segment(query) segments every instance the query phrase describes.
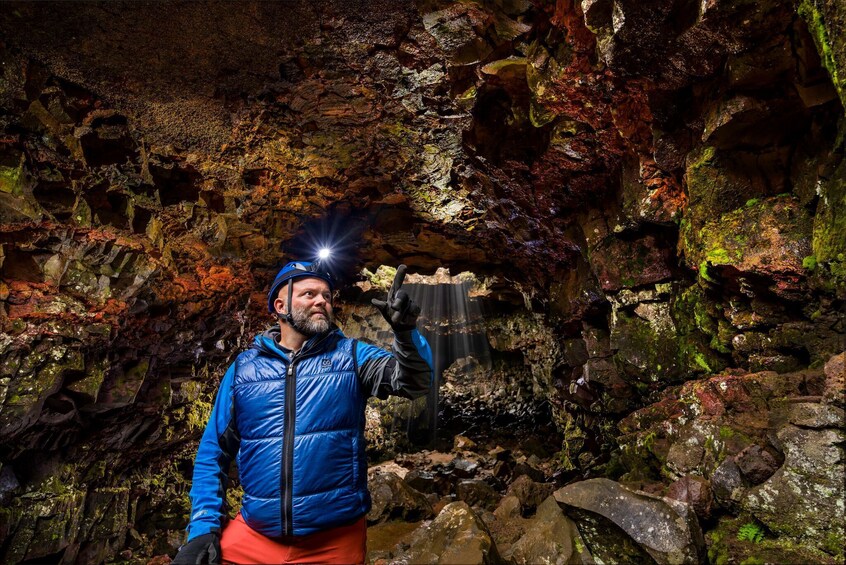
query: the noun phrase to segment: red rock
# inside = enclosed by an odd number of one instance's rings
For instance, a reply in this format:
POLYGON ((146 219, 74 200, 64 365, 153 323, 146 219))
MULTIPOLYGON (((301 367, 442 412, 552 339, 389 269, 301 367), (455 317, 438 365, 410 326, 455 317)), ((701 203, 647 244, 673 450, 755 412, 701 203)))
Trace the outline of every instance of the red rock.
POLYGON ((668 497, 689 504, 693 507, 693 511, 701 518, 709 518, 711 515, 711 509, 714 501, 714 497, 711 493, 711 484, 704 478, 694 475, 686 475, 672 484, 667 492, 668 497))

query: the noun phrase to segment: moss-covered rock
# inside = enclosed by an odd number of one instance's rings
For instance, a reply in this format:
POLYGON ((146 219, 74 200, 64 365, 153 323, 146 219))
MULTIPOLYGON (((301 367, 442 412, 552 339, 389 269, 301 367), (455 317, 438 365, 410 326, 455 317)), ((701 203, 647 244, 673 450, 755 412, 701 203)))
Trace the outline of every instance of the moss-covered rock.
POLYGON ((804 274, 803 260, 811 253, 811 233, 812 219, 796 199, 787 196, 759 199, 751 199, 742 207, 705 222, 699 231, 686 240, 685 255, 689 263, 705 267, 730 276, 736 272, 759 275, 791 283, 804 274))
POLYGON ((843 36, 842 30, 846 24, 846 10, 843 5, 835 0, 802 0, 798 6, 798 12, 806 24, 814 40, 823 65, 827 71, 843 105, 846 106, 846 40, 843 36))

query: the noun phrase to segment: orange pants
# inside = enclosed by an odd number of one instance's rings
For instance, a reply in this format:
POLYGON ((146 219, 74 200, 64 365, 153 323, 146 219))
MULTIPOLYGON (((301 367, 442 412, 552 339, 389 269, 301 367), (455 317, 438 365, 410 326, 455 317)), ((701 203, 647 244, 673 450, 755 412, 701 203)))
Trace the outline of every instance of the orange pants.
POLYGON ((266 537, 249 527, 239 513, 234 520, 230 521, 223 530, 221 538, 222 563, 245 564, 264 563, 287 564, 364 564, 366 551, 366 524, 364 516, 351 525, 343 526, 312 534, 289 539, 283 542, 266 537))

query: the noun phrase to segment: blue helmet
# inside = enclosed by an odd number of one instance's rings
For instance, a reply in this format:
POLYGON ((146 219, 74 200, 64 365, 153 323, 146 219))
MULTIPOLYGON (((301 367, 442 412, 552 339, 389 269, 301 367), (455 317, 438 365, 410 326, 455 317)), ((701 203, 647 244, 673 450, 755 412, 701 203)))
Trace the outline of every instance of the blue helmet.
POLYGON ((268 309, 270 313, 275 313, 273 304, 282 286, 290 280, 301 277, 314 277, 326 281, 332 291, 334 291, 334 284, 331 275, 326 268, 321 265, 321 261, 309 262, 302 262, 297 261, 290 262, 280 269, 271 286, 268 296, 268 309))

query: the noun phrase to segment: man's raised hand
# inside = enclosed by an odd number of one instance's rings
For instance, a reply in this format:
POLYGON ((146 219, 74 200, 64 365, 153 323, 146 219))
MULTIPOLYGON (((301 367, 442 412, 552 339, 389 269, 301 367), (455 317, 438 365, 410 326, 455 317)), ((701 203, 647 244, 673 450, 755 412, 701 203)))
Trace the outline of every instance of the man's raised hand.
POLYGON ((386 301, 372 299, 372 303, 382 314, 394 331, 407 331, 416 328, 416 321, 420 313, 420 306, 413 301, 405 290, 401 289, 406 273, 407 268, 405 264, 398 266, 394 280, 388 292, 386 301))

